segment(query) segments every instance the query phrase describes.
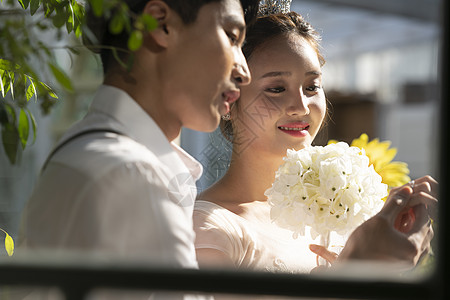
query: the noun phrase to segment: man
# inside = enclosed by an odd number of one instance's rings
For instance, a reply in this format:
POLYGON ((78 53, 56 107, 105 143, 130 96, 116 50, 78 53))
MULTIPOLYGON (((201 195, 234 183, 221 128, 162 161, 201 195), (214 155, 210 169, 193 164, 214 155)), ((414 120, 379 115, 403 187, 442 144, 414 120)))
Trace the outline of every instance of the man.
MULTIPOLYGON (((143 46, 134 53, 134 62, 130 70, 123 69, 106 46, 102 54, 105 77, 104 84, 99 88, 86 117, 66 133, 45 165, 38 183, 24 213, 21 240, 21 247, 34 250, 61 250, 100 254, 104 257, 133 259, 173 267, 198 268, 193 244, 192 213, 195 191, 191 190, 202 171, 201 165, 172 142, 179 134, 183 126, 194 130, 211 131, 217 127, 221 116, 228 112, 231 103, 238 99, 240 86, 250 82, 250 74, 241 47, 245 37, 245 10, 248 21, 256 15, 258 1, 221 0, 211 1, 159 0, 133 1, 127 3, 134 12, 149 14, 158 21, 158 28, 144 34, 143 46)), ((111 35, 106 31, 103 36, 97 36, 102 45, 126 48, 127 37, 111 35)), ((98 25, 98 19, 89 23, 98 25)), ((98 28, 92 28, 95 34, 98 28)))

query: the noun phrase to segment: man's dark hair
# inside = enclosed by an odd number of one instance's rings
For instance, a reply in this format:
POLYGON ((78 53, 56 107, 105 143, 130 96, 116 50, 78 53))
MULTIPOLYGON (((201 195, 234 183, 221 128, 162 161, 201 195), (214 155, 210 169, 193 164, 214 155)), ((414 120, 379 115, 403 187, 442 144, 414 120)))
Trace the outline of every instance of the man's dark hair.
MULTIPOLYGON (((102 17, 96 17, 88 6, 87 11, 87 25, 91 33, 95 37, 95 41, 87 35, 83 35, 83 41, 86 46, 96 53, 100 53, 104 73, 106 73, 111 63, 115 59, 110 48, 117 48, 116 52, 121 59, 127 58, 127 51, 128 32, 124 31, 119 34, 113 34, 108 30, 109 20, 102 17)), ((214 2, 219 2, 222 0, 162 0, 172 9, 178 13, 183 22, 187 25, 192 23, 197 19, 198 12, 203 5, 214 2)), ((242 6, 244 11, 246 24, 251 24, 255 21, 258 8, 259 0, 240 0, 242 6)), ((134 14, 141 14, 145 6, 150 0, 124 0, 134 14)))

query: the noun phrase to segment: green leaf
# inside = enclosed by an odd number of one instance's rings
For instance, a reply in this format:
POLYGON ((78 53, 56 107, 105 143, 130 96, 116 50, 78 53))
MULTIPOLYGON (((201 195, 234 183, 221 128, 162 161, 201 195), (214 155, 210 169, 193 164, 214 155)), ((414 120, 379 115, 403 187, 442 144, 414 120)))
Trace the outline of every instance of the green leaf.
POLYGON ((54 6, 52 5, 46 5, 44 1, 45 16, 48 17, 49 17, 54 10, 54 6))
POLYGON ((68 18, 66 14, 66 11, 62 9, 58 9, 57 7, 56 12, 57 13, 53 16, 52 21, 53 25, 58 28, 62 27, 66 22, 66 21, 68 18))
POLYGON ((95 16, 100 17, 102 16, 103 10, 103 0, 90 0, 91 7, 95 16))
POLYGON ((29 123, 28 118, 26 113, 22 108, 20 111, 19 118, 18 131, 22 147, 22 149, 25 149, 27 142, 29 134, 29 123))
POLYGON ((8 71, 12 71, 16 70, 20 68, 20 66, 8 60, 4 59, 0 59, 0 69, 3 70, 8 71))
POLYGON ((16 120, 16 113, 14 109, 10 104, 6 103, 5 104, 5 109, 9 116, 10 114, 11 118, 8 117, 9 122, 13 124, 15 124, 16 120))
POLYGON ((36 138, 36 132, 37 126, 36 121, 33 115, 29 109, 27 107, 27 111, 31 121, 33 133, 33 138, 32 145, 35 142, 36 138))
POLYGON ((135 51, 139 49, 141 46, 143 42, 143 36, 141 31, 135 30, 133 30, 128 40, 128 47, 131 51, 135 51))
POLYGON ((43 114, 44 115, 48 115, 50 112, 52 108, 57 102, 56 100, 50 97, 48 93, 47 94, 43 94, 40 98, 40 107, 43 114))
POLYGON ((5 248, 8 254, 8 256, 12 256, 14 252, 14 242, 11 236, 5 232, 6 233, 5 242, 5 248))
POLYGON ((66 28, 68 33, 72 32, 75 26, 75 22, 74 13, 73 7, 70 1, 69 2, 70 13, 68 18, 66 22, 66 28))
POLYGON ((123 15, 119 12, 117 13, 116 13, 109 23, 109 31, 113 34, 118 34, 122 32, 124 27, 124 20, 123 15))
POLYGON ((27 9, 29 5, 30 1, 31 0, 18 0, 21 5, 23 9, 27 9))
POLYGON ((9 118, 3 103, 4 102, 0 102, 0 125, 9 123, 9 118))
POLYGON ((5 88, 3 82, 3 76, 5 71, 0 69, 0 87, 3 99, 5 96, 5 88))
POLYGON ((8 234, 6 234, 5 241, 5 248, 7 253, 8 251, 8 256, 12 256, 14 253, 14 241, 10 235, 8 234))
POLYGON ((4 245, 5 243, 5 248, 9 256, 12 256, 14 251, 14 242, 11 236, 4 230, 0 228, 0 230, 4 232, 5 234, 5 240, 4 245))
POLYGON ((9 78, 10 89, 12 98, 14 99, 14 74, 15 73, 7 71, 9 78))
POLYGON ((5 152, 11 164, 15 164, 16 163, 19 146, 20 140, 19 135, 17 131, 17 129, 13 124, 9 123, 8 124, 4 124, 2 128, 2 141, 5 152))
POLYGON ((82 24, 84 19, 85 13, 84 7, 81 5, 79 5, 77 1, 74 1, 73 5, 75 20, 74 19, 75 35, 78 37, 80 37, 82 33, 82 24))
POLYGON ((15 73, 15 81, 14 86, 15 88, 16 98, 18 101, 18 105, 21 106, 26 105, 26 100, 25 102, 27 90, 26 81, 26 75, 20 72, 17 73, 15 73))
POLYGON ((40 5, 40 0, 30 0, 30 14, 33 16, 36 12, 38 9, 40 5))
POLYGON ((147 31, 151 31, 157 28, 158 26, 158 22, 155 18, 148 14, 143 14, 141 17, 147 31))
POLYGON ((75 32, 76 37, 79 38, 82 34, 82 30, 81 26, 77 26, 75 32))
POLYGON ((74 19, 79 25, 84 18, 85 10, 84 12, 84 7, 81 5, 76 1, 74 1, 73 4, 74 19))
POLYGON ((62 69, 61 69, 56 65, 52 63, 49 63, 49 66, 53 74, 58 82, 68 91, 72 92, 73 90, 72 84, 69 78, 62 69))
POLYGON ((28 102, 34 95, 36 100, 37 100, 37 93, 35 85, 31 77, 27 76, 30 82, 30 83, 27 89, 26 96, 28 102))
POLYGON ((67 32, 70 33, 72 32, 74 28, 73 23, 70 17, 68 21, 67 19, 67 22, 65 22, 67 32))
POLYGON ((69 18, 65 23, 67 32, 67 33, 71 33, 74 30, 73 19, 70 15, 69 18))
MULTIPOLYGON (((3 75, 2 76, 2 83, 4 90, 4 94, 6 95, 10 89, 10 79, 8 73, 9 72, 4 71, 3 75)), ((3 96, 4 98, 4 95, 3 96)))
POLYGON ((43 82, 39 82, 43 88, 47 91, 48 95, 55 99, 58 99, 58 97, 55 93, 52 88, 43 82))

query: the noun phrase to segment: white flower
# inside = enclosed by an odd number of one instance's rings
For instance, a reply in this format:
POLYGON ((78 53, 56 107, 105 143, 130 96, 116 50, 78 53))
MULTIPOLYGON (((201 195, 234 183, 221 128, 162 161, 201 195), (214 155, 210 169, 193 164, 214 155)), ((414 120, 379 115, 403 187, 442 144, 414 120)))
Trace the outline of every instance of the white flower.
POLYGON ((384 204, 382 200, 387 194, 387 186, 381 182, 382 178, 375 171, 364 151, 356 147, 350 147, 345 143, 341 142, 336 144, 331 144, 324 147, 320 146, 310 147, 297 151, 289 149, 283 163, 276 173, 275 180, 271 187, 265 193, 271 206, 271 219, 279 226, 293 231, 295 236, 305 234, 305 227, 310 225, 312 238, 334 231, 342 235, 348 234, 363 222, 378 212, 384 204))

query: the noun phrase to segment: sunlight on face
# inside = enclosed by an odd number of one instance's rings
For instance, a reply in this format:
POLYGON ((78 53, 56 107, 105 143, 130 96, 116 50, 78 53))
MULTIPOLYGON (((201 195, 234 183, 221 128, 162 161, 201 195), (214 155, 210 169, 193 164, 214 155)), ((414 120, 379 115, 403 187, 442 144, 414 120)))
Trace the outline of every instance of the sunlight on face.
POLYGON ((191 25, 183 27, 179 37, 176 51, 171 62, 173 67, 170 78, 171 82, 168 94, 168 109, 175 118, 180 121, 181 125, 188 128, 201 131, 212 131, 218 127, 220 116, 227 113, 232 102, 237 99, 239 91, 239 85, 248 83, 250 79, 249 73, 241 72, 242 69, 248 70, 241 48, 245 35, 245 21, 242 7, 238 0, 228 0, 205 4, 199 11, 196 21, 191 25), (236 75, 242 79, 239 84, 235 79, 236 75))
POLYGON ((296 34, 289 34, 289 36, 281 36, 268 41, 255 50, 248 62, 252 76, 251 85, 241 88, 241 98, 237 106, 233 111, 233 124, 235 140, 235 149, 241 153, 248 148, 254 151, 261 151, 277 155, 285 155, 287 148, 300 149, 310 145, 320 128, 326 111, 326 103, 322 85, 321 68, 317 53, 307 40, 296 34))

